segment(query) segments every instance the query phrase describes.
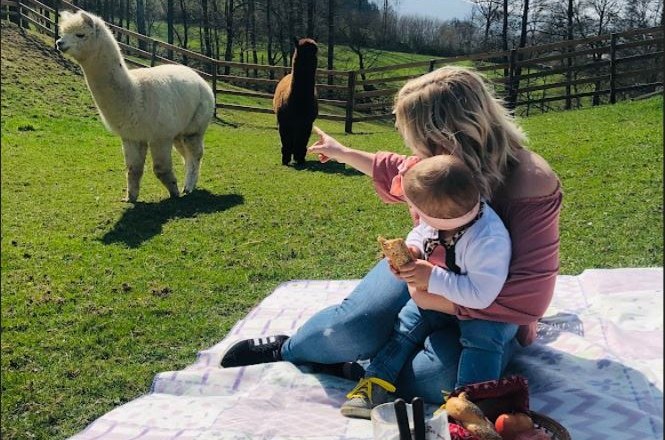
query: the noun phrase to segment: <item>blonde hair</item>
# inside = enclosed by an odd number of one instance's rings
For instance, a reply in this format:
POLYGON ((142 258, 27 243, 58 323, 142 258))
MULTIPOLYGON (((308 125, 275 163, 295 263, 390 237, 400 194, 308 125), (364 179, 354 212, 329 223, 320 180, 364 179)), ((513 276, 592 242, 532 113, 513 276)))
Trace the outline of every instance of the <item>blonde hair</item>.
POLYGON ((422 157, 450 154, 460 157, 472 171, 483 197, 490 198, 493 192, 501 186, 511 167, 519 162, 515 154, 526 144, 527 137, 503 103, 490 91, 483 76, 471 69, 454 66, 446 66, 407 82, 395 97, 394 110, 396 125, 407 145, 414 153, 422 157))
POLYGON ((439 155, 424 159, 408 170, 403 177, 403 187, 406 197, 417 207, 429 216, 437 218, 455 218, 463 215, 470 211, 479 200, 480 195, 476 180, 468 166, 459 158, 451 155, 439 155))

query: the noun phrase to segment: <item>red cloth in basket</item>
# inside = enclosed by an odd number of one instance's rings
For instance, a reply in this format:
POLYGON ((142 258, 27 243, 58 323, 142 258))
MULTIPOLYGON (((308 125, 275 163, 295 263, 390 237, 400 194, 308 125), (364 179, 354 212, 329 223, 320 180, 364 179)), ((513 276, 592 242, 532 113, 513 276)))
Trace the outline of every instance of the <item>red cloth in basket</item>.
MULTIPOLYGON (((468 399, 480 407, 483 412, 490 421, 494 422, 499 415, 504 413, 519 412, 527 412, 529 408, 528 383, 527 379, 521 376, 513 375, 502 379, 472 384, 457 388, 449 395, 454 398, 463 392, 466 392, 468 399)), ((479 440, 461 426, 456 423, 454 419, 450 419, 450 425, 451 440, 479 440)))

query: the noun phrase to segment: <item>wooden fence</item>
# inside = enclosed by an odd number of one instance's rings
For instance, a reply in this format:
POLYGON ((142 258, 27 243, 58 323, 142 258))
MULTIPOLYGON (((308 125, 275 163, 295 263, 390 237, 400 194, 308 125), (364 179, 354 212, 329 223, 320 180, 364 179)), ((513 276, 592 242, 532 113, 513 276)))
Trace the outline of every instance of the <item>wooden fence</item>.
MULTIPOLYGON (((352 71, 316 69, 319 104, 330 110, 319 114, 319 118, 345 122, 345 132, 351 133, 354 122, 393 118, 391 111, 394 96, 404 82, 442 66, 451 64, 471 66, 486 75, 494 85, 496 91, 516 113, 527 115, 535 111, 561 110, 608 103, 646 93, 662 90, 664 70, 663 59, 663 26, 504 51, 444 58, 352 71)), ((290 72, 290 67, 230 62, 216 59, 107 23, 116 36, 128 64, 139 67, 148 67, 166 63, 177 63, 189 65, 212 84, 216 98, 216 108, 272 114, 271 103, 274 89, 280 78, 290 72), (241 96, 255 98, 260 104, 249 106, 224 102, 224 96, 241 96)), ((33 26, 39 31, 58 39, 58 15, 61 10, 76 10, 81 9, 65 0, 0 0, 2 17, 33 26)))

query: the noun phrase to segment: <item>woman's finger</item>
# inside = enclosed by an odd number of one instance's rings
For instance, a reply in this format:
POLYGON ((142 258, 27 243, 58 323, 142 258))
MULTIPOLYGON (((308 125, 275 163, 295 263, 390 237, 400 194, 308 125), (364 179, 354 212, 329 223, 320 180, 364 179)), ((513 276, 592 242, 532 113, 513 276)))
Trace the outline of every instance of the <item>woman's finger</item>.
POLYGON ((325 132, 324 132, 316 126, 313 126, 313 129, 319 137, 319 139, 321 142, 323 141, 325 136, 326 136, 325 132))

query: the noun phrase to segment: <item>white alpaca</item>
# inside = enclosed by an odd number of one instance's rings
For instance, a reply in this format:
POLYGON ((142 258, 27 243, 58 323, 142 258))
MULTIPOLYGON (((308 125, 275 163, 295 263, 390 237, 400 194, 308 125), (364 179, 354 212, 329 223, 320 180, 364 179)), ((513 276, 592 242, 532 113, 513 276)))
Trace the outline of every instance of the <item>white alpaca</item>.
POLYGON ((82 67, 86 81, 104 123, 109 130, 121 137, 127 173, 127 201, 135 202, 139 193, 139 186, 143 171, 148 147, 152 155, 154 173, 168 190, 172 198, 180 194, 172 168, 171 151, 172 144, 184 159, 186 172, 183 193, 189 193, 194 190, 199 174, 200 164, 203 153, 203 137, 214 111, 215 99, 210 86, 192 69, 178 64, 128 70, 114 36, 101 19, 91 14, 80 11, 75 14, 65 12, 61 13, 60 30, 61 37, 56 43, 57 49, 72 56, 82 67))

